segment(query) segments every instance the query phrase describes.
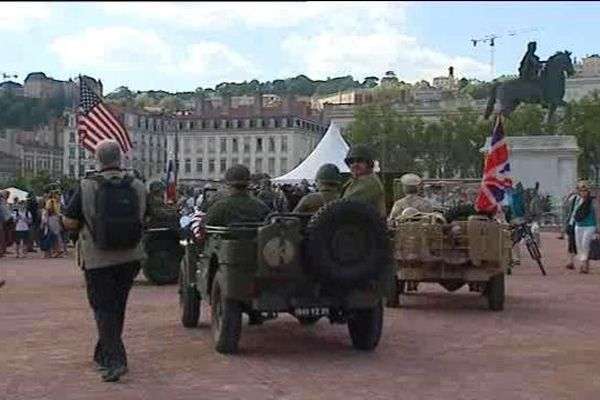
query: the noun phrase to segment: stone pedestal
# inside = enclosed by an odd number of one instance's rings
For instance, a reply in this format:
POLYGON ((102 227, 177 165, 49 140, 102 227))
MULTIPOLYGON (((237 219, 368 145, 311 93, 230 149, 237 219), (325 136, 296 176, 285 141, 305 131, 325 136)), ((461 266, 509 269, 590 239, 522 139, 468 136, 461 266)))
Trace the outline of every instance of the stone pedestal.
MULTIPOLYGON (((506 138, 510 151, 511 174, 514 184, 520 181, 526 189, 534 186, 536 182, 540 182, 540 193, 544 195, 551 195, 554 210, 559 211, 563 196, 573 189, 577 181, 577 160, 579 148, 574 136, 508 136, 506 138)), ((481 150, 485 154, 489 149, 490 138, 488 138, 485 145, 481 150)))

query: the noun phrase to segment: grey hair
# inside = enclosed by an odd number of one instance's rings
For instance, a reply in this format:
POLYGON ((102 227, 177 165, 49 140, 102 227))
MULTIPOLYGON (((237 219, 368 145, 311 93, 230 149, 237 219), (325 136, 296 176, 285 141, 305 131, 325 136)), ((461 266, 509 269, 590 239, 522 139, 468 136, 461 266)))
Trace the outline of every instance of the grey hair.
POLYGON ((114 140, 108 139, 100 142, 97 147, 96 152, 96 161, 100 168, 117 167, 121 167, 121 149, 119 143, 114 140))

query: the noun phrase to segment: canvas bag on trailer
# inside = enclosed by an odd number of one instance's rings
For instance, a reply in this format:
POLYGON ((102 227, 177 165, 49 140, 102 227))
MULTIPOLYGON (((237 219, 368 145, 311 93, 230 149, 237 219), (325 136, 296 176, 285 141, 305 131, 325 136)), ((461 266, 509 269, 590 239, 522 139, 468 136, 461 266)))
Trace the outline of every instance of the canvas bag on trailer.
POLYGON ((140 243, 142 232, 142 224, 140 219, 139 200, 138 195, 132 184, 134 177, 127 175, 122 178, 107 179, 100 175, 96 175, 92 179, 98 183, 95 199, 95 212, 90 229, 96 247, 102 250, 123 250, 135 248, 140 243))

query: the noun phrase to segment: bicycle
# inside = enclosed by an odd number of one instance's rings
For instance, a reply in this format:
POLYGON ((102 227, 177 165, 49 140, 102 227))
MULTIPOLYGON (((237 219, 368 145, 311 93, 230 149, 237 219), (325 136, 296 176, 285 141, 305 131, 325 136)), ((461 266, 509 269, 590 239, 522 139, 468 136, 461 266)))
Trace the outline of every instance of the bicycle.
MULTIPOLYGON (((541 260, 542 257, 539 246, 539 237, 536 239, 531 229, 531 225, 524 220, 516 222, 514 225, 511 225, 512 241, 513 246, 524 240, 527 249, 532 259, 536 261, 543 275, 547 275, 541 260)), ((508 272, 510 274, 512 270, 512 264, 508 272)))

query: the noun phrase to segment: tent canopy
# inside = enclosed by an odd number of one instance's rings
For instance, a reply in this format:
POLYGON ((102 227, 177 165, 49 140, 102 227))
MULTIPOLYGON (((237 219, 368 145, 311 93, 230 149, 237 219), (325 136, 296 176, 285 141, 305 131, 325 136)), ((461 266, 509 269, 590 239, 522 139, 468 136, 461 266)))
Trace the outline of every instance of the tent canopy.
POLYGON ((305 179, 309 182, 313 182, 318 169, 324 164, 328 163, 335 164, 342 173, 348 173, 349 169, 344 161, 349 148, 348 145, 342 136, 338 125, 332 122, 324 136, 306 159, 295 168, 282 176, 272 179, 273 183, 283 184, 288 183, 293 184, 305 179))
POLYGON ((19 189, 17 188, 11 187, 6 189, 10 194, 9 193, 8 203, 13 203, 16 197, 20 200, 26 200, 29 193, 19 189))

